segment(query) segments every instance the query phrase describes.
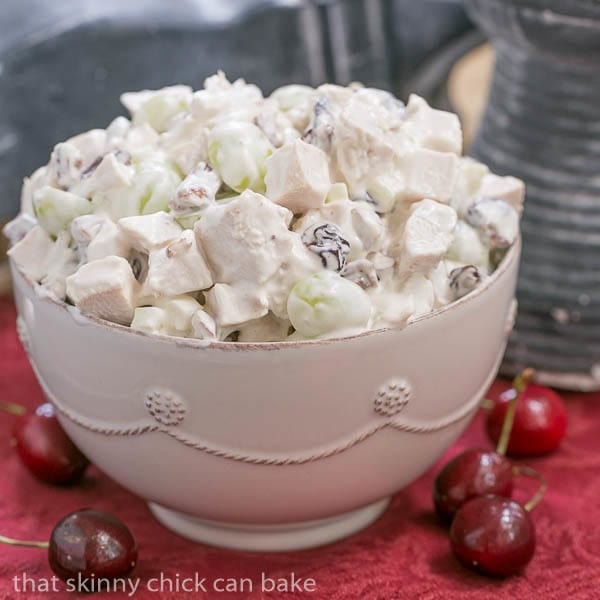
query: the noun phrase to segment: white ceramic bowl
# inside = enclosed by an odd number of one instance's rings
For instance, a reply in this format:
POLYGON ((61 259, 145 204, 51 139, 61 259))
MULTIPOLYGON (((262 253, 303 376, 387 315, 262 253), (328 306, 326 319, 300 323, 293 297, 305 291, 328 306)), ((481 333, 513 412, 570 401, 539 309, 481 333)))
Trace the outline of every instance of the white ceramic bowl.
POLYGON ((51 299, 12 267, 18 312, 18 330, 42 387, 59 412, 64 429, 95 464, 122 485, 147 500, 154 515, 168 527, 188 537, 214 545, 257 550, 300 549, 332 541, 368 525, 384 510, 390 496, 422 474, 463 431, 496 373, 514 317, 514 296, 520 246, 516 243, 494 275, 470 295, 401 329, 369 332, 351 338, 291 343, 204 343, 198 340, 149 336, 121 326, 81 316, 75 308, 51 299))

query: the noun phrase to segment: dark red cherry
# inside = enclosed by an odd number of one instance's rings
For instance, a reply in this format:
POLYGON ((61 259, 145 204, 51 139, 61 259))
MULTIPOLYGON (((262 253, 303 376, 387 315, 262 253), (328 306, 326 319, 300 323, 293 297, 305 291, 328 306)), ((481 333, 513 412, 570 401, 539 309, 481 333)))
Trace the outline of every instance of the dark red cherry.
MULTIPOLYGON (((549 388, 528 382, 520 395, 516 406, 514 420, 507 447, 507 455, 516 456, 535 456, 545 454, 554 450, 559 446, 566 433, 567 427, 567 414, 562 400, 558 394, 549 388)), ((517 392, 514 388, 510 388, 499 397, 492 407, 487 416, 486 427, 489 437, 497 444, 510 401, 514 398, 517 392)))
MULTIPOLYGON (((69 579, 103 578, 110 579, 127 576, 137 564, 137 549, 135 541, 130 531, 119 519, 108 513, 91 509, 82 509, 67 516, 58 523, 51 534, 48 550, 48 558, 51 569, 58 577, 65 581, 69 579)), ((87 586, 83 591, 95 591, 87 586)), ((87 585, 93 585, 93 579, 87 585)))
POLYGON ((433 494, 434 505, 439 516, 446 522, 450 522, 459 508, 467 501, 475 497, 487 494, 494 494, 499 496, 510 497, 512 493, 513 485, 512 465, 505 457, 495 452, 477 449, 468 449, 451 460, 441 470, 434 481, 433 494))
POLYGON ((468 567, 489 575, 506 576, 518 573, 529 563, 535 551, 535 531, 529 513, 518 503, 510 499, 492 495, 476 497, 464 504, 457 512, 450 528, 450 541, 452 550, 459 561, 468 567))
POLYGON ((37 407, 34 413, 21 416, 17 421, 13 433, 16 449, 21 460, 36 477, 46 482, 54 484, 67 484, 76 482, 81 478, 89 463, 88 459, 83 455, 63 430, 56 416, 54 408, 49 402, 37 407))

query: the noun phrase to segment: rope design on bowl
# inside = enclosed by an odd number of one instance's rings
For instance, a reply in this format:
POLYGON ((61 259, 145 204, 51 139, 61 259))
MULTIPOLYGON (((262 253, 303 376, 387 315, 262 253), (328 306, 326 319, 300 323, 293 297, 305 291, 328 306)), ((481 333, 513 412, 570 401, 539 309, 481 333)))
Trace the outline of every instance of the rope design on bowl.
POLYGON ((479 397, 475 396, 471 401, 447 417, 431 423, 425 423, 395 422, 391 420, 380 422, 361 432, 342 443, 326 448, 316 449, 312 452, 287 457, 252 455, 224 448, 191 438, 179 431, 152 424, 141 424, 125 428, 102 426, 78 415, 66 407, 51 394, 46 386, 42 384, 45 392, 52 402, 61 413, 75 424, 93 432, 111 436, 134 436, 152 432, 164 433, 186 446, 216 457, 250 464, 278 466, 289 465, 301 465, 334 456, 352 448, 384 429, 388 427, 409 433, 421 434, 434 432, 456 423, 468 416, 479 405, 479 397))
POLYGON ((331 457, 342 453, 361 443, 387 427, 400 431, 418 434, 435 432, 458 422, 467 416, 478 407, 480 400, 476 395, 471 401, 450 415, 437 421, 427 424, 395 422, 390 420, 379 423, 361 432, 343 443, 327 448, 316 450, 312 453, 286 457, 252 456, 216 447, 188 438, 185 434, 172 430, 164 431, 170 436, 189 447, 199 450, 216 457, 258 465, 282 466, 287 465, 300 465, 331 457))
POLYGON ((154 432, 164 433, 186 446, 215 457, 250 464, 275 466, 300 465, 331 457, 343 453, 387 428, 414 434, 427 434, 446 428, 462 420, 475 410, 495 376, 504 352, 503 345, 488 376, 469 401, 445 417, 429 422, 412 421, 408 419, 400 420, 400 413, 412 397, 412 389, 409 382, 403 379, 394 378, 387 381, 378 389, 374 403, 374 413, 385 418, 356 433, 347 440, 294 455, 286 456, 274 456, 246 453, 221 447, 188 436, 176 428, 184 419, 186 410, 185 403, 173 391, 157 389, 149 390, 146 395, 145 406, 156 420, 152 423, 141 422, 125 427, 96 422, 78 414, 59 401, 44 380, 33 358, 25 324, 21 321, 18 332, 29 358, 33 370, 44 392, 61 414, 75 424, 92 432, 108 436, 137 436, 154 432), (389 403, 382 400, 387 394, 391 394, 389 403))
MULTIPOLYGON (((316 448, 311 451, 289 456, 273 456, 245 453, 220 447, 201 440, 194 439, 174 428, 165 427, 155 423, 140 423, 127 427, 120 427, 97 423, 76 413, 64 405, 50 390, 32 360, 33 368, 42 388, 59 412, 75 424, 95 433, 111 436, 137 436, 152 432, 158 432, 166 434, 184 445, 215 457, 249 464, 277 466, 292 465, 301 465, 334 456, 344 452, 373 436, 380 431, 389 427, 398 431, 417 434, 431 433, 448 427, 467 417, 479 405, 481 393, 477 392, 469 402, 447 416, 431 422, 400 421, 395 417, 373 424, 345 441, 326 447, 316 448)), ((481 387, 481 392, 486 390, 495 374, 495 368, 481 387)))

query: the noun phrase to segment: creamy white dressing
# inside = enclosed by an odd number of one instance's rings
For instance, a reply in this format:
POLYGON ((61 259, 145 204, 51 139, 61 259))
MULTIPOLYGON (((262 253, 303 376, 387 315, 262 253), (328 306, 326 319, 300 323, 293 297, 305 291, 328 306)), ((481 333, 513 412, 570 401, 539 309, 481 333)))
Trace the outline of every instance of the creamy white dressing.
POLYGON ((47 164, 24 181, 20 215, 5 230, 13 246, 9 253, 19 269, 38 282, 43 292, 76 305, 82 312, 153 334, 250 342, 308 339, 347 335, 379 327, 400 326, 471 291, 493 271, 499 256, 517 239, 524 184, 513 177, 498 177, 474 160, 460 157, 463 139, 456 115, 434 109, 414 94, 405 105, 388 92, 356 85, 284 86, 265 98, 259 88, 240 79, 232 83, 221 72, 207 79, 199 92, 184 85, 124 94, 122 100, 131 118, 118 117, 104 130, 91 130, 56 145, 47 164))

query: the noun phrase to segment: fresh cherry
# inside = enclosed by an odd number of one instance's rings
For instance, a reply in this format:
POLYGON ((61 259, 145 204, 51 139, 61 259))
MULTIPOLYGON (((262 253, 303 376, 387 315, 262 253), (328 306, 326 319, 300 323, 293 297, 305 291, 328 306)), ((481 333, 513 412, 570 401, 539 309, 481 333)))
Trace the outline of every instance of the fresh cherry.
POLYGON ((50 567, 59 578, 66 580, 80 576, 84 578, 105 578, 110 579, 127 576, 137 564, 137 549, 135 541, 130 531, 119 519, 108 513, 90 509, 83 509, 68 515, 59 522, 52 532, 48 549, 48 556, 50 567))
POLYGON ((513 467, 505 457, 506 447, 513 423, 515 405, 522 391, 534 374, 533 369, 527 369, 514 380, 515 393, 508 405, 511 409, 506 412, 502 424, 502 429, 495 452, 476 449, 467 450, 447 463, 435 479, 433 489, 433 500, 436 511, 443 521, 450 522, 458 509, 467 501, 475 497, 490 494, 506 497, 511 497, 513 486, 513 467))
POLYGON ((65 581, 76 580, 76 584, 81 586, 80 592, 98 592, 106 580, 127 577, 137 564, 137 549, 135 541, 129 529, 116 517, 108 513, 91 509, 82 509, 63 518, 55 527, 48 542, 19 540, 0 535, 0 543, 15 546, 47 549, 50 567, 57 576, 65 581))
POLYGON ((70 484, 79 480, 89 464, 88 460, 75 445, 64 431, 57 419, 54 408, 49 402, 37 407, 34 413, 23 415, 18 418, 13 433, 16 450, 22 461, 36 477, 46 482, 54 484, 70 484))
POLYGON ((435 508, 442 521, 450 522, 459 508, 466 502, 474 497, 490 494, 506 497, 511 497, 513 486, 512 464, 505 457, 495 452, 476 449, 468 449, 454 458, 445 465, 434 481, 433 498, 435 508))
MULTIPOLYGON (((567 427, 567 414, 563 402, 558 394, 549 388, 528 382, 520 395, 516 406, 513 427, 508 441, 507 454, 513 456, 535 456, 545 454, 554 450, 559 446, 566 433, 567 427)), ((501 394, 488 413, 486 421, 486 428, 489 436, 494 442, 498 442, 503 423, 510 403, 515 397, 517 393, 514 387, 501 394)))
POLYGON ((489 575, 506 576, 518 573, 529 563, 535 551, 535 531, 528 511, 518 503, 510 499, 493 495, 488 495, 474 498, 464 504, 455 515, 450 530, 450 541, 452 550, 457 558, 466 566, 489 575))

